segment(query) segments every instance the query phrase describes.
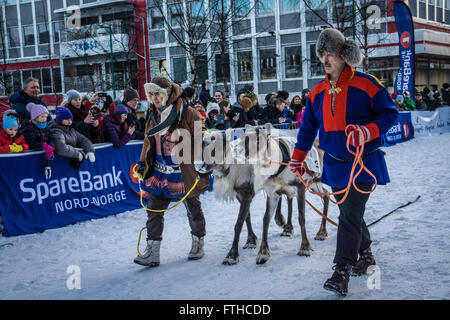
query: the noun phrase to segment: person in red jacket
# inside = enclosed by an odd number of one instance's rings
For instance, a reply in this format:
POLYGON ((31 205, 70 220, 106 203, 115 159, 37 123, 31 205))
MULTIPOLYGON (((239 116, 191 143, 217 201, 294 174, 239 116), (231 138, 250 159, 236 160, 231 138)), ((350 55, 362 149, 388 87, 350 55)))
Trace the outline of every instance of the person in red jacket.
MULTIPOLYGON (((352 40, 346 39, 342 33, 335 29, 325 29, 320 33, 316 46, 316 53, 325 67, 326 77, 314 87, 308 97, 298 136, 290 164, 293 169, 303 175, 305 169, 302 164, 319 132, 319 148, 324 151, 322 182, 330 186, 334 193, 342 190, 348 185, 354 157, 346 147, 348 133, 352 152, 364 143, 363 161, 365 166, 376 178, 377 185, 389 183, 389 177, 383 151, 379 149, 382 145, 382 137, 395 123, 398 113, 388 92, 375 77, 352 69, 362 62, 362 56, 358 45, 352 40)), ((339 222, 336 247, 334 273, 324 284, 324 288, 345 296, 347 292, 350 273, 357 275, 366 274, 369 267, 375 264, 371 249, 371 238, 363 218, 366 204, 375 181, 367 172, 363 171, 355 180, 356 187, 366 193, 359 192, 353 185, 344 201, 339 206, 339 222)), ((339 202, 343 197, 342 193, 335 196, 339 202)))
POLYGON ((3 119, 2 130, 0 130, 0 153, 23 152, 28 151, 29 147, 23 135, 18 135, 18 131, 19 127, 17 118, 12 115, 5 115, 3 119))

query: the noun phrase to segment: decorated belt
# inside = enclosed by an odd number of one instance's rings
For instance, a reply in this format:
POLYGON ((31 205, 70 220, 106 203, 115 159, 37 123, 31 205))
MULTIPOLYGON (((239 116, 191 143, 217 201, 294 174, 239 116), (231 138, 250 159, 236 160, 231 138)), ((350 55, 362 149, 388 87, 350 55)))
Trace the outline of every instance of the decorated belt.
POLYGON ((165 165, 158 162, 155 162, 154 165, 154 169, 155 169, 163 173, 169 174, 173 173, 177 173, 181 172, 179 166, 173 165, 165 165))
MULTIPOLYGON (((354 161, 355 157, 350 158, 346 159, 341 159, 334 156, 327 152, 326 152, 331 158, 339 162, 343 163, 347 162, 354 161)), ((364 157, 373 153, 374 153, 380 149, 377 149, 379 148, 375 149, 363 154, 363 158, 364 157)))

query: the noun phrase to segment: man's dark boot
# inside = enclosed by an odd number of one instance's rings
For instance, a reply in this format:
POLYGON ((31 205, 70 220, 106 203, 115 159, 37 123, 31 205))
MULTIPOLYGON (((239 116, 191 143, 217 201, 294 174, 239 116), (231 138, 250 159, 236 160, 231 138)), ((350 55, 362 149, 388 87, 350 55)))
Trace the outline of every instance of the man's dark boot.
POLYGON ((371 251, 370 247, 359 253, 359 258, 355 266, 353 266, 351 273, 352 276, 360 276, 367 273, 367 269, 372 265, 376 265, 376 264, 375 260, 371 251))
POLYGON ((325 283, 323 287, 327 290, 332 291, 344 297, 347 295, 348 289, 348 285, 350 274, 352 267, 350 264, 336 264, 333 268, 334 272, 332 276, 325 283))

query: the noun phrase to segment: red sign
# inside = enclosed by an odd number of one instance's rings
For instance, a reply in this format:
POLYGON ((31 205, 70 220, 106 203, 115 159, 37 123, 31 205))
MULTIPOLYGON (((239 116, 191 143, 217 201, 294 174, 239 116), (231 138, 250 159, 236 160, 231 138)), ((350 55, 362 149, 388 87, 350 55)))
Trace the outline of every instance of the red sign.
POLYGON ((406 49, 407 47, 408 49, 411 44, 411 40, 412 40, 410 33, 407 31, 406 31, 402 33, 400 40, 401 45, 406 49))

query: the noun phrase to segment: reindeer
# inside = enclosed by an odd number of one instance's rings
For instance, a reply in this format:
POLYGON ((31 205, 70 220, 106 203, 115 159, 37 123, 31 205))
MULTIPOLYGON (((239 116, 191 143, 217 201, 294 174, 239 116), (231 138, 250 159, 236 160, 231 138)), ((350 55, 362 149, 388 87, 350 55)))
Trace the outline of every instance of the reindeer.
MULTIPOLYGON (((249 209, 252 201, 257 192, 264 190, 267 195, 266 211, 263 220, 264 226, 261 244, 256 263, 263 264, 270 258, 270 252, 267 241, 268 227, 280 199, 281 195, 285 194, 291 203, 293 198, 297 199, 302 237, 302 242, 298 255, 309 256, 312 249, 306 236, 305 223, 305 188, 293 172, 283 166, 271 164, 270 160, 280 160, 289 161, 291 151, 289 146, 295 144, 295 139, 286 137, 281 138, 269 135, 270 127, 266 130, 258 129, 252 130, 248 129, 240 138, 231 143, 224 133, 214 133, 210 139, 204 141, 204 154, 211 156, 196 164, 196 170, 201 173, 213 171, 215 175, 214 189, 216 197, 220 199, 231 200, 235 198, 240 202, 240 208, 234 231, 234 239, 230 250, 224 260, 224 264, 231 265, 239 262, 238 243, 244 220, 246 222, 248 233, 248 239, 244 248, 257 248, 257 238, 252 229, 249 209)), ((321 163, 314 163, 308 155, 309 160, 306 161, 309 171, 313 176, 305 174, 304 179, 313 183, 310 187, 321 192, 325 191, 320 183, 321 163)), ((324 218, 316 238, 323 240, 327 238, 326 221, 324 218)), ((292 206, 289 206, 291 210, 283 233, 292 234, 293 227, 291 222, 292 212, 292 206)), ((278 225, 282 224, 284 219, 278 209, 276 219, 278 225)), ((328 198, 324 198, 324 213, 326 216, 328 209, 328 198)), ((314 159, 318 160, 317 153, 314 159)), ((318 152, 314 147, 314 152, 318 152)))

